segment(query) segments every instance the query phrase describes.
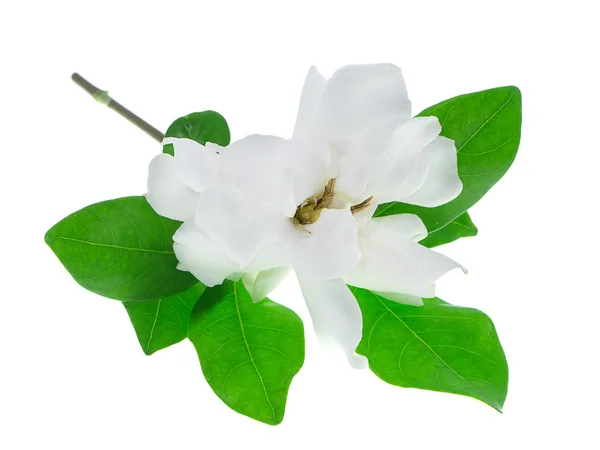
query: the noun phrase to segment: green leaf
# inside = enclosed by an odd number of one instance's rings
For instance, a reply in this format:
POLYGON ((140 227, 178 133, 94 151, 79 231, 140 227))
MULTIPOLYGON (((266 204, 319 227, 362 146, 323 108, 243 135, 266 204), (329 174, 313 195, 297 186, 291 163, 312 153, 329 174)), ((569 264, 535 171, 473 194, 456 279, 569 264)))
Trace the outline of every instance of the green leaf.
POLYGON ((440 229, 431 233, 424 239, 419 242, 426 247, 431 248, 452 242, 462 237, 471 237, 477 235, 478 231, 467 212, 465 212, 440 229))
POLYGON ((483 313, 474 309, 453 306, 438 299, 424 299, 425 304, 419 307, 403 305, 383 298, 367 290, 352 287, 363 315, 363 337, 356 351, 368 357, 371 370, 381 379, 396 386, 418 388, 464 395, 479 399, 501 412, 507 394, 508 370, 506 359, 491 319, 483 313))
POLYGON ((190 273, 176 270, 177 260, 173 251, 173 235, 181 223, 159 216, 142 196, 121 198, 98 203, 86 207, 61 220, 46 233, 45 240, 68 271, 81 286, 102 296, 124 301, 149 301, 177 294, 192 287, 197 281, 190 273))
MULTIPOLYGON (((216 112, 208 110, 209 111, 198 112, 187 115, 176 120, 170 125, 164 137, 186 138, 191 139, 203 145, 209 142, 217 144, 224 147, 230 144, 230 131, 227 123, 223 116, 216 112)), ((172 144, 168 144, 163 147, 163 152, 173 155, 174 149, 172 144)))
POLYGON ((145 354, 149 355, 157 351, 175 344, 181 341, 187 337, 188 327, 192 310, 206 288, 201 282, 184 292, 149 302, 123 302, 137 335, 140 344, 145 354))
POLYGON ((377 209, 375 216, 409 213, 417 214, 423 221, 430 233, 438 230, 466 211, 479 200, 506 172, 515 158, 519 144, 521 131, 521 95, 518 88, 509 86, 463 95, 444 101, 421 112, 418 116, 437 116, 442 124, 442 135, 455 141, 458 154, 458 172, 463 184, 463 190, 457 198, 446 204, 432 208, 421 207, 395 202, 382 205, 377 209))
POLYGON ((302 321, 294 312, 267 299, 254 304, 250 296, 241 283, 226 281, 223 285, 208 289, 193 311, 188 336, 196 348, 204 375, 214 392, 233 410, 262 422, 273 425, 279 424, 283 419, 288 390, 292 380, 302 366, 304 359, 304 333, 302 321))

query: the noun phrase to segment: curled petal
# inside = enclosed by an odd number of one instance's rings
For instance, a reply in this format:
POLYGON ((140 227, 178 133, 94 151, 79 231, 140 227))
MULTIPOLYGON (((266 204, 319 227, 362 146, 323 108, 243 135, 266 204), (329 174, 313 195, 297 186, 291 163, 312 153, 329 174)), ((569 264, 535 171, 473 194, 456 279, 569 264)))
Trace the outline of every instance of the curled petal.
POLYGON ((439 136, 442 127, 437 117, 432 116, 426 117, 415 117, 400 126, 393 132, 388 151, 389 151, 392 158, 396 159, 411 158, 421 151, 434 141, 439 136))
POLYGON ((288 232, 290 240, 290 248, 292 263, 299 276, 321 280, 340 278, 354 267, 360 259, 360 251, 358 245, 358 225, 349 208, 342 210, 324 209, 316 223, 306 226, 307 231, 300 230, 291 228, 288 232))
POLYGON ((424 158, 419 155, 415 157, 397 162, 391 162, 389 166, 387 174, 383 176, 369 187, 369 193, 377 196, 380 203, 396 201, 402 201, 420 188, 428 177, 430 166, 428 158, 424 158))
POLYGON ((382 202, 395 201, 401 201, 419 189, 425 182, 430 173, 431 165, 431 159, 423 151, 437 138, 441 130, 440 123, 436 117, 418 117, 410 120, 395 129, 382 152, 376 153, 369 172, 369 194, 380 196, 382 202))
POLYGON ((188 187, 180 177, 174 157, 167 154, 161 154, 154 157, 149 166, 146 198, 154 210, 160 215, 174 220, 183 221, 187 220, 193 217, 199 194, 188 187))
POLYGON ((173 238, 174 242, 174 251, 179 262, 178 269, 191 272, 198 280, 210 287, 220 284, 227 278, 236 273, 240 272, 240 265, 227 256, 217 243, 201 230, 196 227, 192 222, 186 222, 178 229, 173 238))
POLYGON ((307 278, 299 277, 300 286, 310 313, 315 331, 320 341, 326 344, 333 344, 345 352, 351 365, 356 368, 363 368, 369 366, 365 356, 357 355, 355 351, 362 337, 362 316, 355 297, 346 285, 342 279, 320 281, 312 280, 307 278))
POLYGON ((432 250, 426 248, 415 242, 398 229, 394 229, 385 224, 378 223, 374 220, 360 235, 359 241, 362 257, 360 263, 344 279, 349 284, 378 292, 407 294, 415 297, 430 298, 435 296, 435 282, 445 273, 456 268, 462 268, 458 263, 432 250))
POLYGON ((398 214, 388 216, 373 218, 372 222, 376 227, 380 226, 392 231, 400 234, 404 237, 416 242, 420 241, 426 237, 428 233, 426 228, 421 219, 416 214, 398 214))
POLYGON ((428 160, 429 168, 428 175, 419 189, 406 197, 402 201, 409 204, 428 207, 435 207, 446 203, 452 200, 458 196, 462 190, 462 183, 458 175, 457 162, 457 153, 454 141, 440 136, 422 151, 421 158, 428 160))
POLYGON ((404 294, 392 292, 380 292, 374 291, 374 293, 386 299, 394 301, 398 303, 403 304, 414 306, 423 306, 423 301, 421 297, 404 294))
POLYGON ((277 267, 272 269, 251 273, 246 273, 243 278, 244 285, 250 294, 254 302, 258 302, 268 296, 290 272, 292 267, 287 266, 285 267, 277 267))

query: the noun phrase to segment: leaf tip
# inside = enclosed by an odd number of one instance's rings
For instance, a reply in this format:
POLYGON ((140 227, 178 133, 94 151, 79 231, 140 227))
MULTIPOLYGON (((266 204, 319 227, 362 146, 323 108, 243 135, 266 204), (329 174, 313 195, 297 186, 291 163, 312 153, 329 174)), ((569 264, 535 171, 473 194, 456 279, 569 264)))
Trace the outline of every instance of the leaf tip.
POLYGON ((52 228, 51 228, 45 233, 44 238, 45 243, 49 246, 51 245, 52 237, 51 239, 51 234, 52 228))
POLYGON ((507 85, 509 86, 505 86, 497 88, 495 89, 504 91, 505 93, 509 95, 509 101, 519 106, 520 109, 522 102, 522 96, 521 91, 517 86, 511 85, 507 85))
POLYGON ((271 418, 267 420, 261 420, 261 422, 271 426, 276 426, 282 423, 284 417, 282 413, 281 415, 274 416, 271 418))
POLYGON ((58 224, 56 224, 49 229, 48 229, 44 235, 44 240, 47 245, 52 249, 53 249, 53 242, 56 238, 55 231, 58 224))
POLYGON ((507 85, 507 89, 509 89, 509 90, 520 98, 521 98, 521 91, 518 87, 513 85, 509 85, 508 87, 507 85))
POLYGON ((148 347, 142 346, 142 349, 144 353, 146 356, 150 356, 156 352, 158 350, 148 347))

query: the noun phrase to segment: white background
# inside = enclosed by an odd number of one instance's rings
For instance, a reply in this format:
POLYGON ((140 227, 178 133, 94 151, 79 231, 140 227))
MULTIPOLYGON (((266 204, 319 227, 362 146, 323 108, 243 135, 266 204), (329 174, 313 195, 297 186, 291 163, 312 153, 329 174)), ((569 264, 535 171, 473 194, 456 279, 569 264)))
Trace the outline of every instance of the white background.
POLYGON ((600 297, 598 293, 599 121, 598 16, 593 2, 429 1, 275 1, 164 1, 161 7, 150 1, 20 1, 0 5, 0 89, 2 254, 0 328, 0 449, 266 449, 409 448, 413 449, 600 448, 597 425, 600 297), (254 133, 290 135, 305 71, 314 63, 328 76, 341 64, 390 61, 403 68, 415 112, 455 95, 503 85, 516 84, 523 92, 523 134, 519 154, 511 170, 471 212, 481 234, 441 249, 470 269, 468 276, 453 272, 439 283, 438 295, 451 303, 479 308, 493 317, 510 364, 510 385, 504 415, 471 398, 388 386, 368 371, 355 371, 340 362, 328 362, 326 353, 316 345, 301 298, 293 284, 282 287, 273 298, 293 301, 307 324, 307 362, 292 384, 284 423, 273 428, 232 412, 215 396, 203 378, 192 345, 187 341, 149 357, 143 355, 122 305, 82 290, 70 277, 43 241, 44 232, 61 218, 95 201, 144 193, 148 161, 161 150, 157 143, 93 100, 70 81, 70 73, 76 70, 163 131, 173 119, 193 111, 215 109, 227 117, 235 139, 254 133))

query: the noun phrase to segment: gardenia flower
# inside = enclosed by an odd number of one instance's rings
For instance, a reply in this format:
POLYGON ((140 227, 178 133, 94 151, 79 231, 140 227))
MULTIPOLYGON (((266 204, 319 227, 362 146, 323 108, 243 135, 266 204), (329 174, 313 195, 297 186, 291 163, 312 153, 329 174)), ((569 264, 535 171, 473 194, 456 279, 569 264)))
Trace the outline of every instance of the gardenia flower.
POLYGON ((452 140, 439 136, 441 127, 436 117, 411 118, 411 106, 400 69, 390 64, 343 66, 328 81, 313 67, 309 72, 303 89, 293 137, 288 140, 272 136, 252 135, 223 148, 210 144, 203 146, 186 139, 169 139, 175 149, 175 156, 161 154, 150 163, 147 200, 160 215, 185 222, 174 235, 174 250, 180 263, 179 268, 190 272, 208 286, 219 284, 226 278, 243 280, 254 300, 261 300, 274 288, 292 266, 296 273, 317 333, 322 340, 333 342, 343 349, 354 366, 364 366, 365 358, 354 353, 362 334, 362 321, 359 307, 347 284, 378 292, 386 298, 408 304, 422 304, 422 298, 434 297, 435 281, 446 272, 461 266, 446 257, 418 244, 428 233, 418 216, 406 214, 372 218, 378 204, 395 201, 428 207, 438 206, 455 198, 463 188, 457 173, 456 149, 452 140))

